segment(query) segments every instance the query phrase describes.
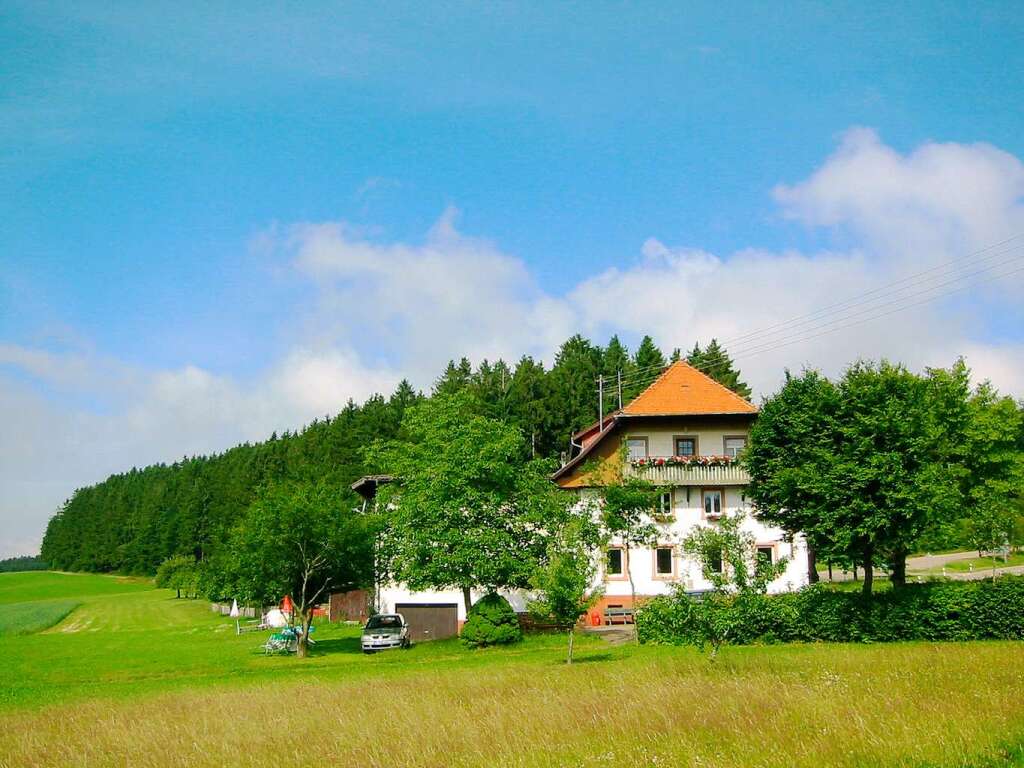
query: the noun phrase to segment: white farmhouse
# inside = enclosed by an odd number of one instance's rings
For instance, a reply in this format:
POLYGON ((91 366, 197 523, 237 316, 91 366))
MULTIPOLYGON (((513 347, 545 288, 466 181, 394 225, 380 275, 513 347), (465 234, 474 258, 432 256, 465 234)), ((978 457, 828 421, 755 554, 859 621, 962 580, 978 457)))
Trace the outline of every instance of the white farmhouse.
MULTIPOLYGON (((599 623, 629 614, 633 608, 629 581, 631 576, 638 600, 669 592, 674 584, 694 593, 711 588, 699 565, 682 554, 680 543, 695 526, 712 526, 724 514, 747 512, 745 526, 757 543, 759 557, 788 560, 784 573, 768 587, 774 592, 799 588, 808 582, 807 548, 801 536, 789 541, 780 529, 766 526, 755 519, 744 491, 749 478, 736 459, 747 444, 749 430, 757 414, 757 407, 685 362, 675 362, 630 404, 573 436, 571 457, 551 478, 562 488, 581 497, 596 493, 603 479, 634 473, 664 488, 655 521, 660 533, 655 547, 627 549, 614 539, 601 557, 602 566, 597 579, 605 595, 585 621, 599 623)), ((460 591, 413 592, 392 583, 377 588, 377 610, 405 613, 419 640, 455 635, 466 617, 460 591)), ((377 476, 360 479, 352 488, 371 500, 379 483, 391 479, 377 476)), ((517 611, 526 611, 525 595, 513 592, 505 595, 517 611)))

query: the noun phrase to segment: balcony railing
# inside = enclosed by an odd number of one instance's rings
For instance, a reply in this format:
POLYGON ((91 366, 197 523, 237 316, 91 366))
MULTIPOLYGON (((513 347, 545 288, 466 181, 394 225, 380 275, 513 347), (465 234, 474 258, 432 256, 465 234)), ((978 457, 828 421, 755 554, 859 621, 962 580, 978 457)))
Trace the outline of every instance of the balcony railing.
POLYGON ((727 461, 719 457, 709 457, 713 463, 702 464, 699 459, 685 464, 674 457, 653 457, 640 462, 627 462, 625 469, 626 475, 645 479, 652 483, 659 485, 724 486, 738 486, 747 485, 750 481, 749 474, 736 461, 727 461))

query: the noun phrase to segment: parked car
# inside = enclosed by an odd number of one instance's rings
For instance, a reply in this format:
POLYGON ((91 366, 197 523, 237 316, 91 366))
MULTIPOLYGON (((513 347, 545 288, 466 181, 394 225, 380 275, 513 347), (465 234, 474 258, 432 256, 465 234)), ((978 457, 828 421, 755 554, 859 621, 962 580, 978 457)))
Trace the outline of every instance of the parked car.
POLYGON ((399 648, 408 648, 410 644, 408 624, 401 614, 378 614, 369 619, 363 630, 361 644, 364 653, 372 653, 376 651, 399 648))

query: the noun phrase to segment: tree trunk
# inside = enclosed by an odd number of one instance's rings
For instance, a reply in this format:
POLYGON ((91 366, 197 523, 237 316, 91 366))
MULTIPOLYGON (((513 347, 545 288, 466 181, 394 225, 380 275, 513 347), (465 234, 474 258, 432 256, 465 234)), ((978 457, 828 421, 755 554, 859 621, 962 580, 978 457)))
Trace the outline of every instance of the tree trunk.
POLYGON ((469 612, 472 605, 471 588, 468 586, 463 586, 462 589, 463 597, 467 618, 468 619, 469 612))
POLYGON ((574 630, 574 626, 570 626, 568 632, 568 649, 567 664, 571 666, 573 659, 574 630))
POLYGON ((636 628, 636 596, 635 585, 631 568, 629 553, 629 548, 627 545, 626 550, 626 565, 629 581, 631 593, 631 609, 633 612, 633 630, 635 643, 639 646, 639 637, 636 628))
POLYGON ((808 583, 813 584, 819 582, 819 577, 817 569, 817 561, 815 548, 808 543, 807 549, 808 571, 808 583))
POLYGON ((828 574, 829 582, 833 582, 833 565, 830 559, 828 562, 828 574))
POLYGON ((897 549, 893 554, 890 564, 890 580, 894 588, 898 588, 906 585, 906 566, 907 552, 902 549, 897 549))
POLYGON ((862 589, 862 595, 869 597, 872 593, 873 579, 873 563, 874 547, 873 543, 869 542, 864 545, 862 566, 864 570, 864 579, 862 589))
POLYGON ((307 611, 300 612, 301 633, 297 640, 297 645, 296 654, 297 658, 306 658, 308 655, 308 644, 309 632, 312 621, 312 608, 307 611))

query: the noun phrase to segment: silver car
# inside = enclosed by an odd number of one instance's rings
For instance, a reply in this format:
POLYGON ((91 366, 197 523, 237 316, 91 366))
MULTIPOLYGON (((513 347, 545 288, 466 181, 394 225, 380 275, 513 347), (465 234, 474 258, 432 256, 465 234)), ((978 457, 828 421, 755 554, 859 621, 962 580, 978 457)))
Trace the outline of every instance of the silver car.
POLYGON ((372 653, 379 650, 385 650, 399 648, 406 648, 410 647, 409 628, 402 614, 379 614, 370 618, 364 628, 361 639, 361 646, 364 653, 372 653))

